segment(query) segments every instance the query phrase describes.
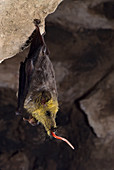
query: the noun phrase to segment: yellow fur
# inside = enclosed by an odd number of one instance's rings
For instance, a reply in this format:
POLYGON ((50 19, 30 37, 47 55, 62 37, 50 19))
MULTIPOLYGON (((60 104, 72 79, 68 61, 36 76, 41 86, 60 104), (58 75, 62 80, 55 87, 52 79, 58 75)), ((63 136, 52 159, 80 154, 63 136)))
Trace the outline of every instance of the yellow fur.
POLYGON ((56 118, 56 114, 58 110, 58 104, 57 100, 53 100, 52 98, 45 104, 43 104, 39 106, 39 108, 32 112, 33 119, 34 117, 35 119, 43 124, 48 134, 49 135, 50 135, 50 131, 51 127, 54 127, 55 129, 56 125, 55 118, 56 118), (46 111, 50 111, 51 112, 51 116, 49 117, 46 115, 46 111))

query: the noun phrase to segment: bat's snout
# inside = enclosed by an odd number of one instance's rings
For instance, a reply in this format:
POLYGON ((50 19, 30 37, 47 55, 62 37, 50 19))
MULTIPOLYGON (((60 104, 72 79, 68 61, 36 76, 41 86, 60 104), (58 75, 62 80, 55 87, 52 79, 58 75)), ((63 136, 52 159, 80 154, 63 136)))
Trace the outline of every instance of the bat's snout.
POLYGON ((51 130, 53 132, 55 132, 57 128, 58 127, 51 127, 50 131, 51 130))

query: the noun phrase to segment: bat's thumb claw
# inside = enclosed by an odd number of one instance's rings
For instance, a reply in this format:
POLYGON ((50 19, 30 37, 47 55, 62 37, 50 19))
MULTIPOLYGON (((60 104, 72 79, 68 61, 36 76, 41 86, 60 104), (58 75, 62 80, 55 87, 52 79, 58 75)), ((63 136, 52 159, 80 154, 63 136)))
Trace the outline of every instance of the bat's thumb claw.
POLYGON ((18 117, 18 115, 22 115, 20 112, 16 111, 15 113, 18 117))
POLYGON ((39 123, 41 122, 37 121, 37 125, 41 124, 39 123))
POLYGON ((27 119, 23 117, 24 122, 25 121, 28 121, 29 123, 29 119, 27 119))

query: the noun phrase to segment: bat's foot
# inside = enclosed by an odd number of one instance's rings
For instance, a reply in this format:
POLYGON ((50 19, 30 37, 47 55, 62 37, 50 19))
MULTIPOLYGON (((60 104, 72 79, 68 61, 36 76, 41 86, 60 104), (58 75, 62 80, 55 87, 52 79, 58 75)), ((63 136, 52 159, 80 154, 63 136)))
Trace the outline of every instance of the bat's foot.
POLYGON ((36 126, 37 124, 36 120, 33 118, 31 118, 27 119, 23 117, 23 120, 29 122, 32 126, 36 126))
POLYGON ((39 19, 34 19, 33 23, 34 23, 37 28, 41 22, 39 19))

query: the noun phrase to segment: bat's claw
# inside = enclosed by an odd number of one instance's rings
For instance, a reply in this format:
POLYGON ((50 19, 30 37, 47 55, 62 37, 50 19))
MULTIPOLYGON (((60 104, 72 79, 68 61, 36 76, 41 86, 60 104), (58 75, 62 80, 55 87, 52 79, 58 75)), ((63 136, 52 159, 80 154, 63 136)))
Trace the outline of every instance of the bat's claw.
POLYGON ((37 26, 42 22, 38 19, 34 19, 34 21, 33 21, 35 25, 36 26, 37 26))

